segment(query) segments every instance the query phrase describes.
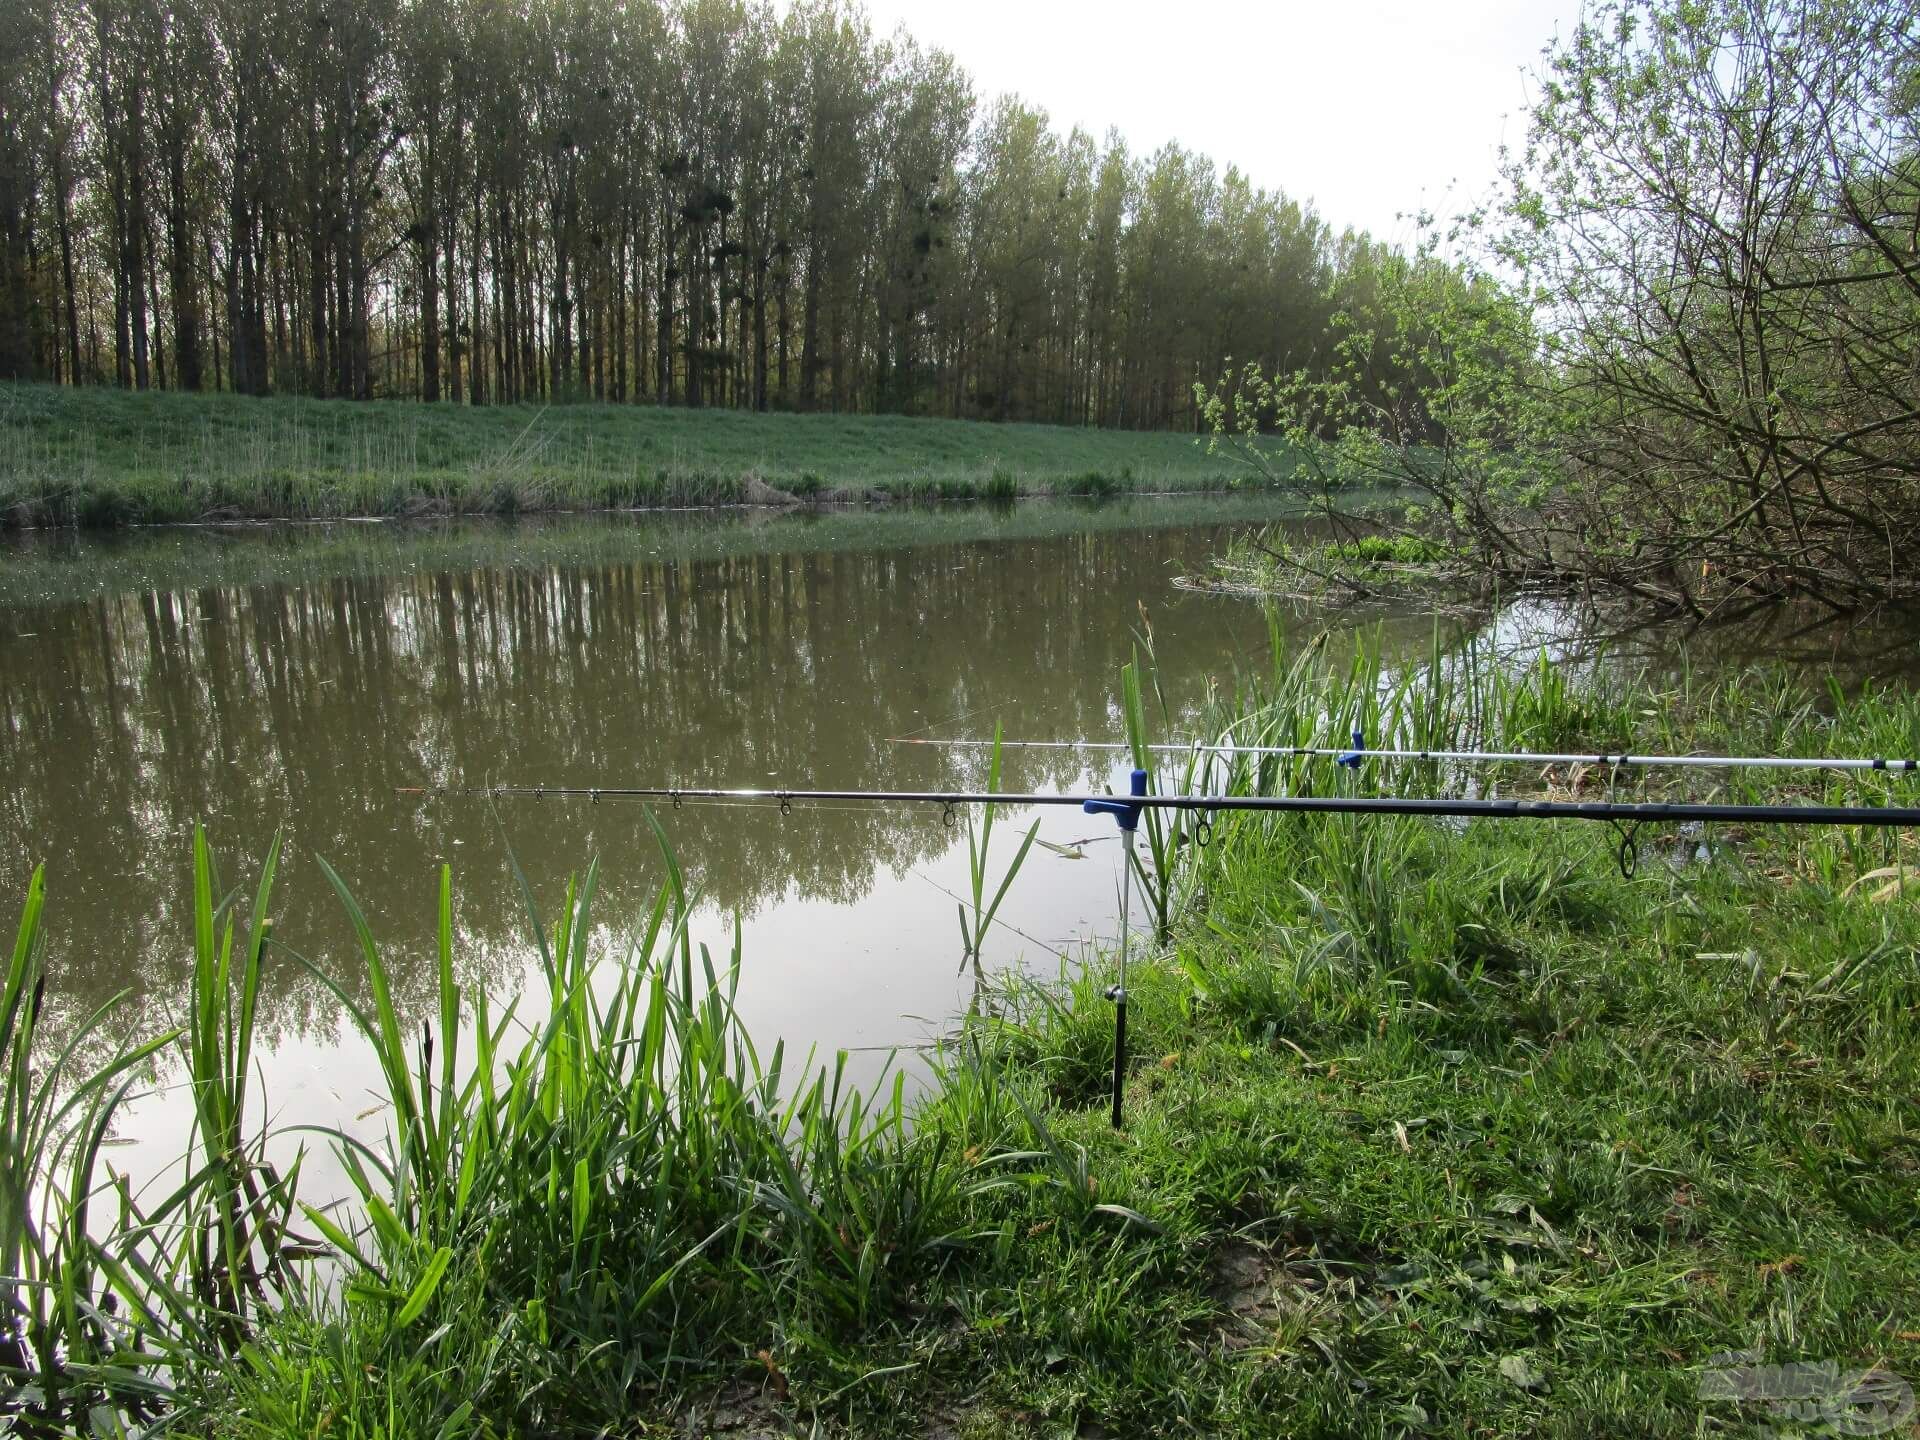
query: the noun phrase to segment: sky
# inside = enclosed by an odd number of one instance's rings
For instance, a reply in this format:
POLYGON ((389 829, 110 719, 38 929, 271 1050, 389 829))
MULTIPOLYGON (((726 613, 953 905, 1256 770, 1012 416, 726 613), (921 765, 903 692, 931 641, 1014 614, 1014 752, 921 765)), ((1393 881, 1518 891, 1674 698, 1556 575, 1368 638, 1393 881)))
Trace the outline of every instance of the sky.
POLYGON ((1414 228, 1395 216, 1425 206, 1453 210, 1486 198, 1496 181, 1498 147, 1524 141, 1525 72, 1538 67, 1542 46, 1577 22, 1579 0, 1268 0, 1265 4, 1152 0, 865 0, 876 31, 885 35, 902 23, 922 44, 950 50, 972 76, 982 105, 1009 91, 1047 112, 1060 132, 1078 124, 1098 138, 1116 126, 1142 156, 1173 139, 1226 167, 1235 163, 1257 185, 1312 201, 1329 225, 1368 229, 1381 239, 1409 241, 1414 228))

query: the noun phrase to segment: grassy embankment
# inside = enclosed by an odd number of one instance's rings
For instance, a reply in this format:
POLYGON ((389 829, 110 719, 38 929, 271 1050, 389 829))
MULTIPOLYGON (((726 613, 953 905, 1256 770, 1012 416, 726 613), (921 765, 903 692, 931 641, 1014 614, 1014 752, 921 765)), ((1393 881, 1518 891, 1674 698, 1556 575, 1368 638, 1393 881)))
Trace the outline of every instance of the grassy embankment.
MULTIPOLYGON (((86 1393, 164 1383, 185 1432, 234 1435, 785 1434, 941 1435, 1692 1434, 1767 1418, 1700 1387, 1721 1352, 1919 1375, 1920 908, 1887 867, 1915 861, 1912 839, 1862 829, 1644 835, 1637 878, 1622 878, 1611 831, 1589 824, 1221 816, 1205 848, 1147 835, 1172 861, 1148 897, 1168 927, 1133 977, 1134 1055, 1124 1133, 1106 1124, 1111 1018, 1095 971, 1048 990, 1016 984, 944 1054, 925 1098, 862 1100, 746 1044, 726 1001, 728 968, 687 945, 677 875, 623 963, 609 956, 588 986, 591 876, 545 929, 547 986, 526 1010, 531 1040, 453 984, 455 937, 442 892, 442 1014, 399 1018, 386 1009, 378 944, 365 938, 378 1008, 355 1018, 381 1050, 394 1114, 392 1151, 359 1155, 363 1196, 347 1210, 303 1214, 253 1158, 247 1024, 257 964, 299 964, 277 937, 259 954, 272 873, 233 933, 207 878, 197 886, 199 981, 177 1048, 201 1098, 203 1153, 181 1193, 138 1214, 109 1187, 97 1195, 91 1226, 48 1224, 26 1266, 32 1370, 86 1393), (312 1278, 292 1231, 347 1259, 332 1288, 312 1278), (455 1055, 462 1013, 481 1049, 455 1055), (115 1313, 88 1302, 112 1284, 115 1313)), ((1290 665, 1237 697, 1264 739, 1290 744, 1361 725, 1379 741, 1912 755, 1920 745, 1920 705, 1908 696, 1816 694, 1763 676, 1657 692, 1617 682, 1583 688, 1544 664, 1519 678, 1455 664, 1385 686, 1366 659, 1345 672, 1290 665)), ((53 1092, 27 1080, 21 1026, 33 968, 19 956, 3 1008, 9 1144, 67 1197, 94 1189, 113 1078, 80 1091, 72 1144, 18 1123, 53 1092)), ((1711 782, 1730 795, 1862 800, 1912 792, 1897 778, 1745 775, 1711 782)), ((1422 793, 1452 778, 1411 766, 1349 782, 1422 793)))
POLYGON ((0 525, 107 525, 229 519, 453 513, 505 513, 821 499, 999 498, 1232 488, 1249 474, 1186 435, 876 416, 792 415, 608 405, 480 407, 381 404, 0 385, 0 525))

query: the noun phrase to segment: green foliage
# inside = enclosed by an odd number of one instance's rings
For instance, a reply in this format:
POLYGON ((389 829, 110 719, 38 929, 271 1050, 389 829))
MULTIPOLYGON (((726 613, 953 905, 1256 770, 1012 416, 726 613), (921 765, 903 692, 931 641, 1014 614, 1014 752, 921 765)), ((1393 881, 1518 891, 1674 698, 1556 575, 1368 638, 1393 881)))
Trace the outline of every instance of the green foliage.
POLYGON ((1055 493, 1093 498, 1105 498, 1121 492, 1122 484, 1117 478, 1101 470, 1090 470, 1077 475, 1065 477, 1055 483, 1055 493))
MULTIPOLYGON (((18 0, 0 49, 0 172, 16 179, 0 196, 1 377, 47 376, 71 384, 479 404, 607 401, 747 412, 877 413, 1189 431, 1188 381, 1230 352, 1278 358, 1323 351, 1331 290, 1355 243, 1296 200, 1175 143, 1138 157, 1116 136, 1100 144, 1014 96, 987 101, 951 55, 878 28, 864 10, 816 1, 795 9, 641 0, 566 5, 357 0, 325 10, 180 0, 167 12, 116 0, 78 24, 53 0, 18 0), (212 216, 226 233, 217 267, 204 256, 212 216)), ((501 509, 520 501, 503 472, 501 509)))
POLYGON ((274 857, 270 854, 255 907, 252 937, 235 974, 230 903, 215 903, 205 839, 196 831, 193 899, 194 985, 187 1025, 133 1046, 111 1044, 111 1027, 125 991, 73 1026, 56 1055, 34 1055, 46 988, 40 957, 44 881, 37 869, 27 895, 0 1005, 0 1060, 5 1062, 5 1146, 0 1148, 0 1280, 7 1301, 0 1331, 0 1376, 16 1386, 29 1420, 75 1424, 101 1408, 138 1419, 173 1401, 173 1385, 188 1357, 233 1347, 248 1333, 250 1310, 265 1294, 261 1266, 285 1278, 281 1247, 290 1194, 239 1134, 274 857), (122 1103, 153 1060, 178 1041, 193 1100, 198 1153, 186 1156, 184 1185, 145 1210, 121 1179, 99 1176, 100 1154, 122 1103), (88 1070, 77 1059, 104 1042, 110 1058, 88 1070))
MULTIPOLYGON (((1145 856, 1136 849, 1130 852, 1134 880, 1153 917, 1155 942, 1168 944, 1182 892, 1182 851, 1201 835, 1205 817, 1201 813, 1150 808, 1141 811, 1139 830, 1145 841, 1145 856)), ((1196 753, 1183 756, 1177 766, 1163 763, 1164 752, 1153 751, 1147 697, 1150 690, 1159 722, 1164 728, 1169 715, 1153 654, 1151 630, 1142 632, 1133 661, 1122 669, 1122 712, 1134 766, 1148 773, 1148 793, 1193 793, 1205 764, 1196 753)))
POLYGON ((1544 395, 1540 337, 1527 297, 1464 261, 1443 259, 1438 239, 1429 235, 1418 253, 1370 252, 1368 268, 1336 315, 1332 361, 1325 371, 1270 371, 1256 362, 1227 367, 1213 386, 1194 386, 1211 452, 1226 450, 1263 481, 1285 485, 1308 497, 1347 531, 1375 528, 1378 516, 1356 526, 1340 514, 1339 492, 1359 488, 1396 489, 1408 536, 1468 562, 1475 573, 1514 584, 1544 569, 1549 525, 1540 508, 1564 473, 1562 418, 1544 395), (1276 433, 1292 466, 1283 474, 1259 442, 1276 433))
MULTIPOLYGON (((1858 609, 1914 596, 1918 582, 1900 560, 1920 538, 1911 373, 1920 331, 1910 257, 1920 135, 1910 94, 1912 7, 1903 0, 1823 0, 1759 7, 1736 0, 1606 0, 1548 49, 1525 145, 1510 157, 1505 205, 1426 226, 1414 253, 1372 252, 1347 267, 1325 369, 1282 371, 1256 360, 1195 391, 1214 444, 1233 449, 1275 430, 1303 457, 1295 478, 1332 513, 1331 487, 1357 479, 1407 486, 1413 524, 1511 591, 1519 585, 1714 620, 1797 597, 1858 609)), ((1250 469, 1272 479, 1271 464, 1248 454, 1250 469)))
POLYGON ((1486 580, 1447 545, 1418 532, 1399 530, 1315 543, 1299 540, 1280 526, 1241 532, 1213 559, 1209 573, 1182 578, 1184 587, 1230 593, 1307 598, 1335 605, 1372 601, 1481 605, 1497 597, 1497 589, 1489 591, 1486 580))
MULTIPOLYGON (((1131 975, 1127 1131, 1111 1130, 1101 1104, 1112 1047, 1103 966, 1082 966, 1053 986, 1016 978, 936 1056, 917 1102, 900 1074, 872 1097, 851 1093, 842 1064, 790 1069, 778 1047, 763 1061, 735 1013, 738 951, 717 962, 687 934, 696 898, 677 866, 620 953, 599 957, 591 868, 550 921, 529 904, 536 993, 503 1008, 461 987, 449 876, 438 887, 431 1026, 396 1011, 389 956, 340 884, 371 1001, 345 1011, 374 1056, 389 1107, 384 1145, 331 1134, 354 1189, 349 1205, 288 1213, 281 1197, 226 1228, 235 1190, 290 1196, 236 1130, 259 964, 292 954, 266 927, 274 863, 263 865, 244 939, 203 840, 194 846, 195 997, 182 1032, 81 1074, 38 1046, 43 882, 31 883, 0 1002, 5 1364, 32 1425, 149 1425, 208 1435, 597 1433, 716 1428, 719 1398, 761 1425, 878 1436, 946 1427, 960 1434, 1343 1431, 1692 1433, 1705 1410, 1728 1426, 1763 1418, 1700 1392, 1704 1357, 1758 1345, 1767 1364, 1817 1357, 1914 1374, 1920 1349, 1896 1321, 1919 1282, 1905 1102, 1920 1080, 1920 913, 1896 872, 1917 864, 1911 838, 1800 830, 1644 843, 1638 879, 1622 879, 1601 827, 1221 813, 1209 846, 1186 851, 1169 936, 1131 975), (195 1086, 196 1142, 180 1195, 142 1214, 98 1178, 99 1144, 142 1066, 173 1044, 195 1086)), ((1358 726, 1374 743, 1910 753, 1920 729, 1913 697, 1876 688, 1816 690, 1764 672, 1704 682, 1447 653, 1391 674, 1368 648, 1337 664, 1314 646, 1219 697, 1215 725, 1250 743, 1295 743, 1358 726)), ((1414 794, 1453 778, 1434 762, 1329 774, 1309 760, 1239 757, 1221 784, 1270 792, 1333 784, 1414 794)), ((1869 799, 1907 793, 1887 774, 1821 780, 1770 772, 1726 781, 1740 798, 1869 799)), ((1550 780, 1511 766, 1480 777, 1510 793, 1550 780)), ((1125 705, 1144 725, 1152 685, 1135 669, 1125 705)))
POLYGON ((1382 563, 1407 566, 1436 564, 1452 558, 1445 546, 1422 536, 1398 534, 1394 535, 1366 535, 1354 540, 1333 542, 1326 545, 1323 552, 1329 559, 1369 565, 1382 563))
MULTIPOLYGON (((42 881, 31 886, 0 1010, 9 1145, 1 1175, 9 1320, 0 1361, 30 1419, 179 1410, 233 1433, 304 1433, 328 1423, 412 1433, 585 1428, 624 1411, 636 1386, 669 1395, 750 1341, 779 1346, 784 1360, 823 1385, 858 1381, 846 1339, 882 1323, 954 1250, 975 1206, 1054 1172, 1043 1120, 1024 1116, 985 1153, 914 1131, 902 1073, 873 1098, 847 1087, 843 1056, 811 1076, 788 1074, 781 1045, 764 1062, 734 1012, 740 954, 721 968, 685 928, 697 902, 660 835, 670 879, 611 968, 589 952, 597 874, 591 868, 551 927, 528 902, 542 972, 544 1016, 460 991, 449 871, 442 869, 436 930, 437 1014, 413 1042, 395 1005, 387 958, 341 877, 327 869, 357 939, 371 1003, 302 958, 376 1057, 391 1125, 384 1147, 325 1130, 354 1190, 350 1209, 296 1203, 312 1239, 294 1231, 298 1174, 276 1177, 240 1127, 277 846, 263 867, 247 943, 236 949, 233 900, 219 899, 204 836, 194 846, 195 982, 188 1026, 74 1077, 64 1067, 114 1007, 77 1032, 51 1066, 36 1066, 42 881), (197 1147, 178 1191, 146 1212, 121 1187, 114 1221, 94 1214, 99 1150, 138 1067, 177 1038, 195 1102, 197 1147), (340 1268, 337 1280, 311 1274, 301 1258, 321 1254, 340 1268)), ((1083 1185, 1068 1212, 1091 1223, 1083 1185)))
POLYGON ((1778 596, 1813 595, 1856 606, 1914 592, 1912 578, 1890 560, 1920 538, 1920 494, 1910 462, 1920 430, 1911 402, 1910 362, 1920 338, 1910 261, 1917 132, 1909 95, 1913 9, 1901 0, 1819 0, 1760 8, 1730 0, 1608 0, 1551 49, 1525 147, 1510 168, 1513 197, 1499 247, 1554 325, 1555 402, 1564 413, 1576 487, 1564 523, 1622 584, 1694 613, 1778 596))
MULTIPOLYGON (((967 809, 966 820, 971 916, 965 903, 957 907, 963 944, 963 962, 972 961, 977 967, 988 930, 1033 845, 1040 823, 1038 819, 1028 828, 990 900, 986 899, 988 855, 997 808, 993 801, 967 809)), ((997 720, 990 755, 986 790, 991 793, 1000 791, 1002 771, 1002 727, 997 720)))

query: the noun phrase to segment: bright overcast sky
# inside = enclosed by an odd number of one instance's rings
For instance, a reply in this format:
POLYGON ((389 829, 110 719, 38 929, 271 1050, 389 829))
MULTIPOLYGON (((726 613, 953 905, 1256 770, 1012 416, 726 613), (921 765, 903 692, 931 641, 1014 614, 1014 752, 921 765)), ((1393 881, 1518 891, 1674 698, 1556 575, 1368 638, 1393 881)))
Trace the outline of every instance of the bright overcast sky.
POLYGON ((1335 229, 1351 225, 1403 242, 1413 233, 1395 214, 1425 205, 1453 207, 1484 198, 1494 183, 1499 145, 1522 142, 1528 73, 1554 33, 1568 34, 1579 13, 1578 0, 1269 0, 1265 3, 1048 0, 865 0, 876 30, 885 35, 902 23, 921 43, 950 50, 973 77, 982 104, 1011 91, 1048 112, 1059 131, 1078 124, 1098 138, 1115 125, 1142 156, 1172 138, 1214 159, 1221 170, 1235 163, 1258 185, 1310 200, 1335 229))

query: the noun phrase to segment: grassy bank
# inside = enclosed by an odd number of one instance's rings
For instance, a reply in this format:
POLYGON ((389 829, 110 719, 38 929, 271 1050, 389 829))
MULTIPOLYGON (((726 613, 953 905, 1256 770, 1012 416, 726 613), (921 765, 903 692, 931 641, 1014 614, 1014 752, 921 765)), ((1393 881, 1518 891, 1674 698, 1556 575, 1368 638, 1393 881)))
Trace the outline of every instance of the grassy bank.
POLYGON ((1406 602, 1425 605, 1482 603, 1507 577, 1494 576, 1438 541, 1414 533, 1366 533, 1345 539, 1315 538, 1270 527, 1244 531, 1232 538, 1206 571, 1178 579, 1181 588, 1206 592, 1337 605, 1406 602))
POLYGON ((71 524, 94 526, 227 519, 485 513, 782 502, 791 499, 949 499, 1226 489, 1245 480, 1247 471, 1186 436, 881 416, 791 415, 604 405, 469 408, 167 394, 0 384, 0 526, 71 524))
MULTIPOLYGON (((1127 1129, 1106 1124, 1112 1020, 1098 967, 1047 988, 1017 982, 945 1052, 923 1099, 850 1097, 833 1066, 807 1077, 779 1050, 755 1052, 732 1018, 727 977, 738 961, 690 945, 678 872, 623 957, 591 957, 592 874, 542 927, 544 984, 516 1018, 455 986, 457 938, 442 888, 440 1013, 397 1017, 386 1004, 380 945, 362 931, 377 1007, 353 1018, 379 1050, 394 1121, 389 1150, 357 1153, 358 1198, 342 1211, 304 1212, 247 1135, 250 999, 260 964, 301 964, 266 928, 272 863, 250 903, 221 906, 203 854, 194 904, 200 980, 175 1048, 200 1100, 201 1151, 179 1193, 140 1212, 105 1181, 95 1147, 135 1063, 78 1087, 28 1075, 38 903, 31 896, 0 1018, 8 1139, 1 1236, 27 1343, 11 1357, 39 1403, 173 1410, 183 1431, 228 1435, 787 1434, 945 1435, 1690 1434, 1765 1421, 1714 1375, 1724 1353, 1920 1376, 1920 1210, 1920 907, 1892 867, 1916 863, 1911 838, 1833 829, 1643 835, 1633 880, 1601 826, 1220 815, 1208 837, 1148 827, 1147 907, 1161 931, 1134 975, 1127 1129), (48 1221, 22 1240, 21 1164, 39 1180, 48 1221), (94 1194, 90 1239, 71 1202, 94 1194)), ((1222 708, 1256 717, 1242 732, 1285 744, 1360 727, 1378 742, 1899 754, 1920 750, 1920 706, 1907 696, 1832 694, 1761 676, 1661 691, 1541 666, 1517 676, 1451 658, 1388 685, 1365 655, 1350 668, 1282 665, 1222 708)), ((1911 780, 1790 776, 1705 780, 1734 798, 1857 800, 1911 792, 1911 780)), ((1459 783, 1430 766, 1313 780, 1420 794, 1459 783)), ((1509 770, 1503 789, 1597 787, 1596 777, 1509 770)), ((1234 783, 1272 788, 1306 779, 1272 763, 1234 783)), ((1152 697, 1129 685, 1127 709, 1144 729, 1152 697)))

